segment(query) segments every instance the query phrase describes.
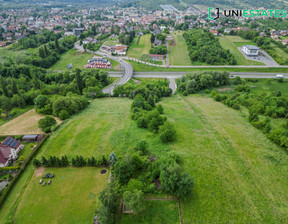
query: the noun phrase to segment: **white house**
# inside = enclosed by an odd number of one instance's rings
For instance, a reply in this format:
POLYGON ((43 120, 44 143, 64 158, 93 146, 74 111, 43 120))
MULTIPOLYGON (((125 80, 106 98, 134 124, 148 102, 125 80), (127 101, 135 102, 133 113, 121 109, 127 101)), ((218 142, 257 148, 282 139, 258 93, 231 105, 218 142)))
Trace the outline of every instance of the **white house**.
POLYGON ((258 56, 259 52, 259 48, 255 46, 251 45, 244 45, 243 47, 242 45, 242 50, 246 55, 251 56, 258 56))

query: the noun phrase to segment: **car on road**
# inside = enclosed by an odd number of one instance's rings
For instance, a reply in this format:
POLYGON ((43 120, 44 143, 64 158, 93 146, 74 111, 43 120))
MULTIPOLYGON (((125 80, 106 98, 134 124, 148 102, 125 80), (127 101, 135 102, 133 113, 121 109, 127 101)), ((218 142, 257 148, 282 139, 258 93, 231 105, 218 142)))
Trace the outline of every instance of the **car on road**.
POLYGON ((276 78, 284 78, 284 75, 280 74, 278 74, 277 73, 276 78))
POLYGON ((234 75, 231 75, 230 78, 234 78, 234 75))

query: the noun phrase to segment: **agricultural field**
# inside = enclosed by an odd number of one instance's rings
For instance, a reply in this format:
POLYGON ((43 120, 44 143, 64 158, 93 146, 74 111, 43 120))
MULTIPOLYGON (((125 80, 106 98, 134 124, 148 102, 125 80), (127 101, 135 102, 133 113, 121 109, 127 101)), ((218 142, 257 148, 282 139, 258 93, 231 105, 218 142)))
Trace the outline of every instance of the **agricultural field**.
MULTIPOLYGON (((81 155, 85 157, 92 156, 109 155, 112 151, 119 157, 132 151, 137 141, 144 140, 148 142, 148 150, 159 158, 166 152, 175 151, 180 155, 184 169, 193 176, 195 184, 191 197, 181 201, 181 207, 183 223, 284 223, 288 217, 287 213, 288 201, 287 191, 288 177, 287 153, 281 148, 274 144, 248 122, 245 114, 227 107, 221 103, 216 102, 207 95, 195 95, 186 97, 176 96, 165 98, 160 102, 164 108, 164 114, 177 130, 177 138, 175 142, 165 145, 160 143, 158 136, 151 133, 144 129, 137 128, 136 123, 130 119, 130 106, 132 101, 126 98, 104 98, 93 101, 82 113, 75 115, 68 120, 54 133, 48 138, 36 157, 54 155, 58 156, 65 155, 71 158, 72 156, 81 155)), ((94 214, 90 210, 96 211, 96 203, 91 207, 78 203, 88 209, 85 214, 70 210, 68 203, 74 204, 73 201, 56 204, 50 198, 58 197, 51 194, 48 187, 44 190, 50 197, 41 196, 38 181, 30 165, 20 178, 0 211, 0 220, 11 213, 1 210, 4 208, 8 209, 12 207, 15 220, 23 223, 42 222, 46 215, 41 216, 43 208, 36 210, 29 196, 32 192, 50 205, 49 212, 50 223, 67 220, 71 223, 82 223, 94 214), (68 212, 61 217, 58 213, 64 210, 68 212), (75 218, 73 211, 80 217, 75 218), (26 210, 30 207, 32 212, 26 210), (13 190, 18 188, 18 193, 13 190)), ((67 189, 78 192, 77 196, 83 193, 85 201, 91 192, 97 195, 96 191, 88 190, 90 184, 85 173, 80 170, 85 168, 64 168, 52 170, 56 173, 55 189, 67 189), (71 177, 75 182, 82 180, 86 185, 80 188, 73 185, 65 185, 69 179, 59 178, 63 176, 71 177), (57 177, 62 183, 56 187, 57 177)), ((61 197, 57 201, 70 200, 70 198, 61 197)), ((93 187, 97 187, 98 182, 95 178, 93 182, 93 187)), ((154 214, 154 209, 149 209, 147 215, 154 214)), ((133 223, 133 219, 127 219, 127 223, 133 223)))
POLYGON ((170 34, 173 38, 174 39, 173 41, 169 41, 168 49, 169 51, 169 64, 172 65, 192 65, 191 61, 188 54, 189 54, 186 42, 183 36, 183 32, 175 32, 170 34))
POLYGON ((125 224, 145 223, 154 224, 162 223, 169 224, 178 224, 180 221, 177 201, 156 201, 152 200, 154 201, 145 201, 145 210, 140 214, 135 215, 131 214, 122 214, 121 224, 125 224))
POLYGON ((264 65, 263 63, 250 60, 247 60, 238 49, 237 47, 240 47, 244 45, 256 45, 255 43, 244 39, 239 36, 222 36, 224 37, 219 37, 219 39, 221 46, 225 49, 230 50, 230 52, 234 55, 238 65, 264 65))
POLYGON ((138 36, 135 37, 131 43, 128 50, 127 55, 129 57, 130 57, 138 59, 143 55, 145 54, 149 54, 149 50, 151 49, 151 44, 150 40, 151 36, 150 34, 146 34, 146 35, 140 37, 139 43, 138 40, 138 36))
POLYGON ((98 194, 105 186, 107 184, 109 173, 104 174, 100 174, 101 169, 93 168, 70 168, 54 168, 46 169, 42 168, 36 169, 18 203, 17 209, 14 215, 15 223, 67 223, 71 224, 75 223, 92 223, 95 213, 95 209, 97 208, 98 194), (51 185, 42 186, 39 183, 41 176, 48 172, 54 174, 51 185))
POLYGON ((32 109, 33 108, 35 107, 33 106, 26 106, 23 108, 16 108, 16 107, 11 110, 10 114, 12 114, 12 115, 8 120, 7 117, 3 112, 0 116, 0 126, 8 122, 24 113, 32 109))
MULTIPOLYGON (((44 115, 37 114, 35 110, 36 109, 32 109, 8 122, 1 126, 0 127, 0 135, 14 135, 35 134, 43 134, 42 130, 38 127, 38 122, 42 117, 43 119, 44 115)), ((61 121, 57 118, 56 117, 57 124, 61 123, 61 121)))

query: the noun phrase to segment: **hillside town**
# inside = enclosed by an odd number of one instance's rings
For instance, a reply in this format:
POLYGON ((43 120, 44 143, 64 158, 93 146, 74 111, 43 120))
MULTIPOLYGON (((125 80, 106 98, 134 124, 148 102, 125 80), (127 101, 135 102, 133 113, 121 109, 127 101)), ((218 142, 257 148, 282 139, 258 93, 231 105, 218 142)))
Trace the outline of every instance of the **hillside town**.
MULTIPOLYGON (((237 17, 230 19, 225 22, 222 19, 215 21, 207 19, 207 10, 199 9, 195 7, 191 7, 184 11, 178 11, 175 7, 172 11, 169 7, 163 6, 163 10, 153 11, 149 11, 143 8, 138 9, 134 8, 119 8, 115 7, 96 8, 73 10, 69 10, 69 8, 53 8, 48 11, 44 11, 32 9, 12 9, 5 11, 0 11, 0 47, 4 47, 14 42, 27 36, 40 33, 46 30, 52 31, 55 33, 62 33, 66 36, 73 35, 77 36, 95 26, 95 30, 97 34, 115 34, 119 35, 133 30, 140 35, 145 31, 154 32, 164 31, 166 27, 172 32, 177 29, 183 30, 200 27, 208 30, 214 35, 219 35, 228 34, 242 30, 250 30, 251 18, 248 23, 249 18, 237 17)), ((268 36, 287 45, 288 43, 287 39, 280 39, 287 35, 288 31, 269 27, 269 31, 265 29, 256 28, 255 30, 259 32, 261 36, 268 36)), ((83 40, 84 45, 89 43, 94 44, 98 43, 97 38, 89 37, 83 40)), ((269 18, 261 18, 261 20, 269 20, 269 18)))

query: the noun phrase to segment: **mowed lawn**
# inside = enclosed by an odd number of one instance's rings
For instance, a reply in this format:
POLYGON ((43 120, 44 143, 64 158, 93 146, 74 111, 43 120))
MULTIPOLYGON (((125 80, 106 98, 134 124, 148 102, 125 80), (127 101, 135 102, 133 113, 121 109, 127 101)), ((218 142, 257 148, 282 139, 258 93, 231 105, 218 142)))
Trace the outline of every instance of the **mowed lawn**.
MULTIPOLYGON (((45 116, 37 113, 36 113, 35 109, 32 109, 28 111, 4 124, 0 127, 0 135, 15 135, 36 134, 43 134, 43 132, 38 126, 38 121, 45 116)), ((60 118, 55 118, 58 124, 62 123, 61 122, 60 118)))
POLYGON ((145 209, 142 213, 134 215, 132 214, 122 214, 121 224, 141 224, 145 223, 154 224, 164 223, 167 224, 179 224, 180 222, 178 206, 177 201, 145 201, 145 209))
POLYGON ((13 219, 15 223, 21 223, 25 224, 36 223, 45 223, 49 224, 60 223, 74 224, 83 223, 92 223, 95 213, 95 209, 97 208, 98 194, 105 186, 107 184, 109 173, 102 175, 99 168, 70 168, 52 168, 40 171, 36 170, 28 184, 19 203, 13 219), (39 182, 41 176, 47 172, 53 173, 55 176, 52 180, 51 185, 42 186, 39 182))
POLYGON ((70 49, 70 50, 66 52, 61 55, 59 60, 51 67, 51 69, 56 70, 68 70, 67 67, 71 62, 72 64, 72 68, 76 68, 83 69, 84 65, 86 65, 89 59, 93 58, 93 54, 86 52, 79 52, 74 49, 70 49))
POLYGON ((219 39, 221 46, 225 49, 230 50, 230 51, 234 56, 237 61, 237 64, 240 65, 265 65, 262 63, 250 60, 247 60, 238 49, 237 47, 240 47, 244 45, 255 45, 256 47, 256 44, 247 40, 244 39, 239 36, 221 36, 223 37, 219 37, 219 39))
POLYGON ((183 32, 178 33, 175 32, 170 34, 174 39, 174 41, 169 41, 168 49, 169 51, 169 64, 172 65, 192 65, 191 61, 189 57, 189 54, 186 42, 183 36, 183 32))
POLYGON ((137 44, 138 36, 135 37, 129 47, 128 51, 127 56, 130 57, 138 59, 144 54, 149 54, 149 50, 151 49, 151 43, 150 38, 151 40, 151 34, 147 34, 143 36, 141 36, 138 46, 137 44))

